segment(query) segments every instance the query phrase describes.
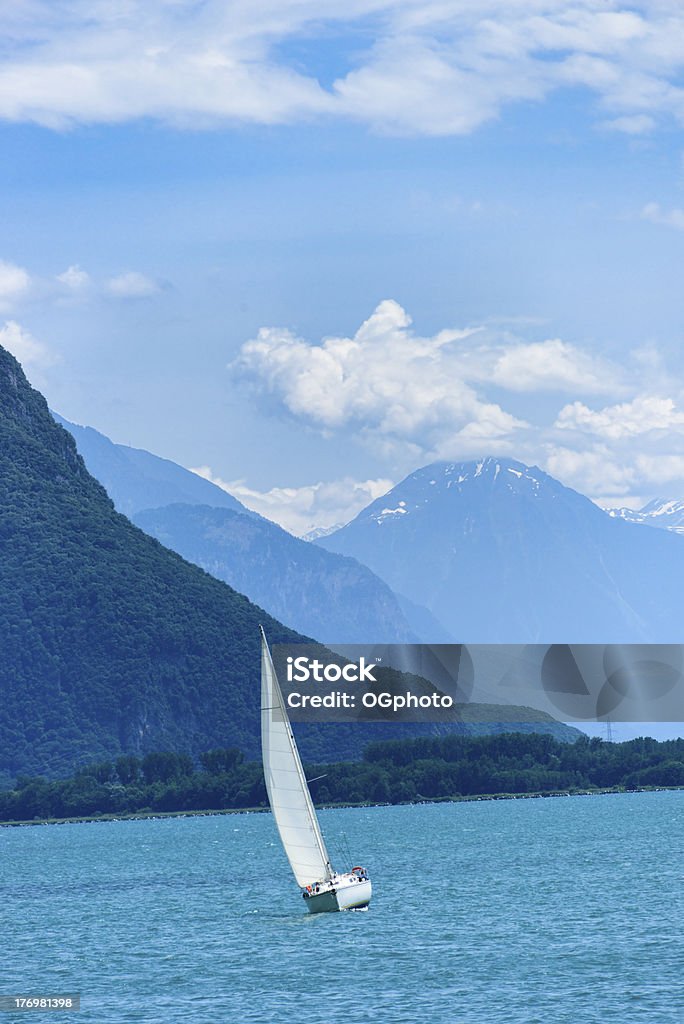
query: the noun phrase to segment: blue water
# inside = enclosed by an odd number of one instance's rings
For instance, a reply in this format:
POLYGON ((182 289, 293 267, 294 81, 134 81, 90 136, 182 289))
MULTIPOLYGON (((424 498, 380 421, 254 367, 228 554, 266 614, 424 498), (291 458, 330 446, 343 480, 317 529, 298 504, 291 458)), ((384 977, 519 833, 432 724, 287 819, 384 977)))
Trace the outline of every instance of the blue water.
POLYGON ((333 852, 347 842, 355 860, 370 868, 376 892, 369 912, 308 916, 290 875, 269 814, 259 814, 0 829, 0 994, 81 992, 82 1012, 33 1015, 0 1014, 0 1022, 18 1020, 137 1022, 280 1022, 323 1024, 592 1024, 598 1022, 681 1024, 684 1019, 683 967, 684 792, 323 811, 320 820, 333 852))

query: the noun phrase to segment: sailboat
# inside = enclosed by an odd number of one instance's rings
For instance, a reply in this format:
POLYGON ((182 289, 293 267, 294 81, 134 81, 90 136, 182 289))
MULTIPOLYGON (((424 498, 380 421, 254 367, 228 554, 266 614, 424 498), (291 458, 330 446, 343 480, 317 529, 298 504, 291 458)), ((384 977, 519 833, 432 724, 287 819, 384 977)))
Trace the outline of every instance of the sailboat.
POLYGON ((312 913, 358 909, 368 906, 372 893, 371 881, 364 867, 357 866, 346 872, 338 873, 333 869, 320 828, 264 632, 260 626, 262 646, 261 675, 261 723, 263 766, 267 794, 284 849, 308 910, 312 913))

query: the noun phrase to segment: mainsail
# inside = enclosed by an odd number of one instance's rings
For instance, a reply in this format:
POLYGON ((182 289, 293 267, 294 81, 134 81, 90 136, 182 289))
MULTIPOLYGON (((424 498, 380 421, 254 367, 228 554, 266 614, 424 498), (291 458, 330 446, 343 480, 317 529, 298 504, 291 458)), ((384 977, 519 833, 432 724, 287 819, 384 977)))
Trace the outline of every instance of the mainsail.
POLYGON ((264 777, 269 800, 285 851, 298 884, 303 887, 331 877, 332 871, 328 854, 322 837, 268 646, 262 629, 261 702, 261 722, 264 777))

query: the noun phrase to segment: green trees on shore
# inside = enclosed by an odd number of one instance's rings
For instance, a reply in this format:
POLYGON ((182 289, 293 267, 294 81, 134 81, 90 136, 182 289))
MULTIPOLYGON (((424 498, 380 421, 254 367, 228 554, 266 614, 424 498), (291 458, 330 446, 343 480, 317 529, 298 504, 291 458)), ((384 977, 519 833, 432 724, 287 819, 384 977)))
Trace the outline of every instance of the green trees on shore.
MULTIPOLYGON (((507 733, 484 737, 451 736, 371 743, 362 761, 309 766, 308 777, 325 776, 311 786, 316 803, 399 802, 484 795, 537 793, 618 787, 633 789, 645 786, 684 786, 684 739, 659 742, 648 737, 617 744, 584 737, 573 744, 562 743, 542 734, 507 733)), ((56 781, 20 776, 14 789, 0 792, 0 821, 23 821, 142 812, 167 812, 251 808, 267 805, 260 763, 245 760, 239 748, 225 748, 202 753, 197 764, 187 755, 175 753, 152 753, 141 758, 130 755, 86 767, 70 778, 56 781)))

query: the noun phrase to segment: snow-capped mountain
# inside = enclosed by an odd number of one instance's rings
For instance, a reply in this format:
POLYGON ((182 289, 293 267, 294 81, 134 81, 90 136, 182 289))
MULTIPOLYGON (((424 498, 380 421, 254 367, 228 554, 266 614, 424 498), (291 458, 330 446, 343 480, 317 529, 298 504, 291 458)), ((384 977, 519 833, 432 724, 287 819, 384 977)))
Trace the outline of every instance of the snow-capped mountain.
POLYGON ((395 516, 402 517, 421 510, 428 505, 434 507, 446 500, 449 505, 453 502, 454 495, 466 496, 470 493, 488 491, 496 487, 520 494, 527 492, 538 492, 543 480, 552 481, 549 477, 536 467, 532 468, 514 460, 502 460, 489 457, 476 462, 460 463, 435 463, 417 471, 365 510, 380 509, 371 513, 371 518, 380 525, 395 516))
POLYGON ((343 527, 344 523, 338 523, 331 526, 325 527, 315 527, 301 535, 300 539, 308 542, 312 542, 327 536, 343 527))
POLYGON ((668 530, 677 533, 684 534, 684 499, 673 499, 655 498, 637 511, 627 508, 615 508, 606 510, 610 516, 620 518, 629 522, 638 523, 668 530))
POLYGON ((681 581, 684 576, 684 544, 666 531, 643 530, 640 525, 609 515, 584 496, 564 486, 538 468, 509 459, 487 458, 475 462, 437 463, 418 470, 360 513, 350 524, 315 543, 337 552, 354 556, 387 581, 396 592, 426 607, 456 638, 471 642, 681 642, 684 620, 681 581))

